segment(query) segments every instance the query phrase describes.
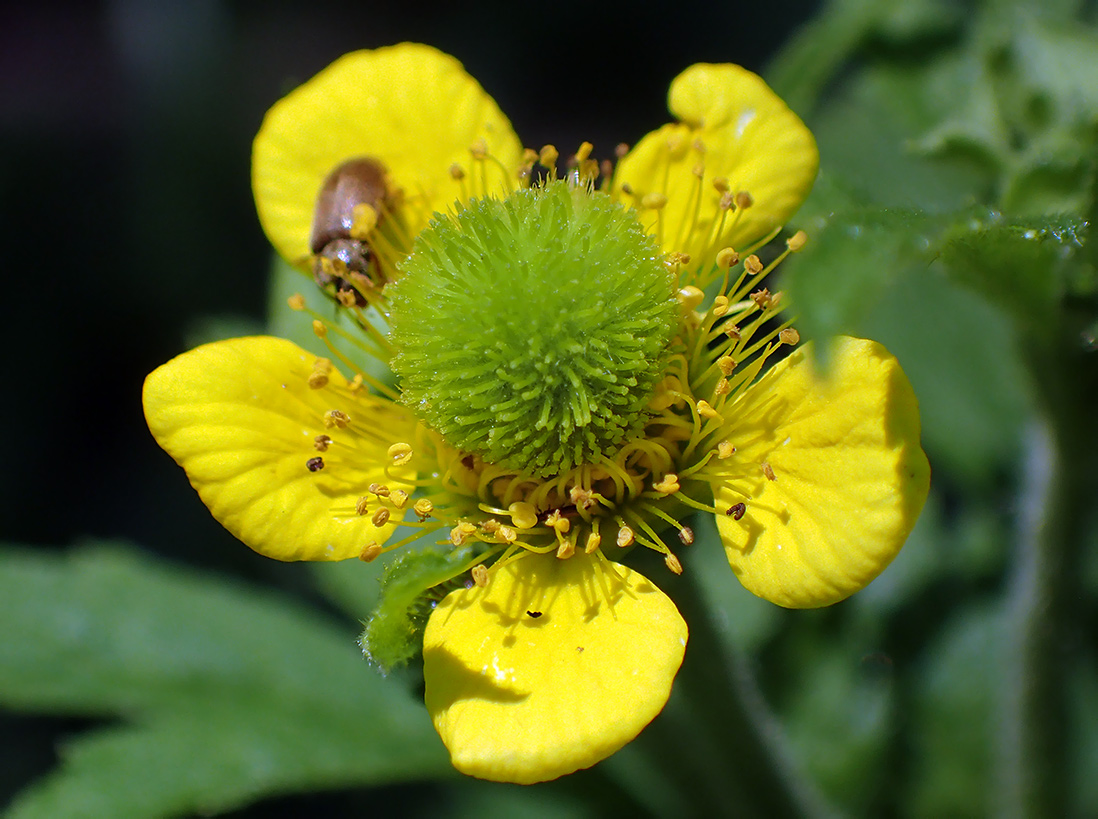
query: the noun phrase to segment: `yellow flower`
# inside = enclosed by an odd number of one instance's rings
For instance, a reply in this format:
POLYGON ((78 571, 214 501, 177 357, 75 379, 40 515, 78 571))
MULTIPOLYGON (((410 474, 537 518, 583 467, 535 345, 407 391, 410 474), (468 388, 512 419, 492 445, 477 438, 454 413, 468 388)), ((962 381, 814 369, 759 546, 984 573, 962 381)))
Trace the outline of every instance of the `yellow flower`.
POLYGON ((347 55, 273 107, 255 141, 253 181, 261 220, 278 252, 316 277, 364 332, 362 344, 397 370, 405 397, 340 356, 319 316, 314 329, 355 377, 283 340, 259 337, 217 342, 183 354, 147 377, 145 413, 155 438, 182 466, 214 516, 256 552, 282 560, 371 560, 425 534, 447 545, 430 569, 394 563, 421 600, 426 705, 456 767, 477 777, 524 783, 547 780, 594 764, 632 740, 663 707, 683 657, 688 629, 673 603, 653 583, 621 562, 636 545, 658 552, 671 572, 683 572, 677 546, 694 542, 684 516, 700 510, 714 515, 732 570, 753 593, 786 607, 823 607, 870 583, 898 552, 922 508, 929 482, 914 395, 896 360, 874 342, 846 337, 833 342, 826 374, 799 348, 766 370, 768 356, 799 345, 780 296, 761 285, 775 265, 805 242, 799 233, 770 265, 751 252, 772 237, 805 197, 816 173, 816 149, 809 131, 757 76, 733 65, 694 65, 672 82, 668 105, 679 120, 646 136, 614 166, 595 163, 585 142, 558 182, 553 147, 525 152, 493 101, 454 59, 422 45, 407 45, 347 55), (317 237, 317 201, 336 227, 317 237), (549 180, 530 188, 539 163, 549 180), (678 533, 674 551, 663 536, 678 533))

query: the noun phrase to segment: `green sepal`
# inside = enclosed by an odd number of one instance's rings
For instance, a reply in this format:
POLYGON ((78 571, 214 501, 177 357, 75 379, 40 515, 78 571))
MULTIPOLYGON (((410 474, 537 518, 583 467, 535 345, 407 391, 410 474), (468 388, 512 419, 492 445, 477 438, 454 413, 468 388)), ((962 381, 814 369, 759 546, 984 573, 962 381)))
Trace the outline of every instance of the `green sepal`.
POLYGON ((455 579, 472 557, 472 550, 468 547, 455 548, 429 547, 419 551, 406 550, 386 568, 380 580, 381 592, 378 604, 364 624, 365 628, 358 640, 365 656, 384 675, 407 662, 421 650, 423 632, 427 620, 438 601, 457 586, 455 579))

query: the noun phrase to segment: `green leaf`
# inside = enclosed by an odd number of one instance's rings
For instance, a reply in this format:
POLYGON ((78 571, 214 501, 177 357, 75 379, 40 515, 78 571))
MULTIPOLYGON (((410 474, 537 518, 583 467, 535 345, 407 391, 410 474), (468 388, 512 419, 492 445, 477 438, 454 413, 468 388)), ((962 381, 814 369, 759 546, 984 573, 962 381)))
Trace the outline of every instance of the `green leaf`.
POLYGON ((0 642, 0 702, 11 708, 66 714, 122 715, 127 723, 85 734, 68 745, 58 769, 18 796, 10 815, 16 817, 157 816, 224 811, 273 793, 418 779, 446 774, 450 767, 422 706, 405 691, 377 677, 364 664, 351 635, 289 600, 155 561, 134 551, 115 548, 85 548, 62 554, 9 549, 0 550, 0 630, 19 637, 0 642))
POLYGON ((443 548, 427 547, 420 550, 404 550, 399 557, 386 566, 381 582, 381 597, 360 638, 364 653, 385 674, 407 662, 421 649, 421 634, 435 603, 455 585, 449 581, 465 569, 472 556, 470 548, 443 548))

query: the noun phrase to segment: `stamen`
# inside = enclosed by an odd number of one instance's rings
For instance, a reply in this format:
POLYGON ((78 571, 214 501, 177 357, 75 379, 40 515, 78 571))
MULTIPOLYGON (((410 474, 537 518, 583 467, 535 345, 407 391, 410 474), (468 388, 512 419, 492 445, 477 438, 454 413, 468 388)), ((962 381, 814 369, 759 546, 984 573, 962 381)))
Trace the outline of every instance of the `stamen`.
POLYGON ((316 472, 322 470, 325 466, 323 458, 319 457, 314 457, 306 460, 306 466, 310 472, 316 472))
POLYGON ((478 564, 471 569, 471 576, 476 586, 482 588, 487 587, 488 583, 488 571, 483 564, 478 564))
POLYGON ((412 447, 408 443, 398 442, 390 446, 387 453, 391 461, 391 466, 401 466, 409 462, 413 455, 412 447))
POLYGON ((321 452, 327 451, 332 442, 330 436, 323 434, 321 434, 314 437, 314 449, 321 452))
POLYGON ((413 511, 421 522, 427 520, 431 515, 434 510, 434 505, 429 499, 423 498, 419 498, 413 506, 413 511))
POLYGON ((772 467, 768 462, 765 461, 761 463, 761 468, 766 478, 771 481, 776 481, 776 476, 772 467))
POLYGON ((730 516, 735 520, 740 520, 744 515, 746 510, 746 506, 742 501, 728 508, 726 514, 730 516))
POLYGON ((371 541, 361 550, 359 557, 360 560, 367 563, 371 562, 379 556, 383 551, 382 546, 376 542, 371 541))

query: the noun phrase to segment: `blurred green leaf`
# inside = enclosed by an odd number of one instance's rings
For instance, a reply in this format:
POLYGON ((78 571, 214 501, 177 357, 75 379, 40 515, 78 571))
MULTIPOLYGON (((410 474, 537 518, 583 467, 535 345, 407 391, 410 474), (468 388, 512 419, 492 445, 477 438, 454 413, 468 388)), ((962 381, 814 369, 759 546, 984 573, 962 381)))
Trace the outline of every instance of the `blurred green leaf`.
POLYGON ((997 609, 988 605, 971 605, 949 621, 937 639, 926 648, 918 676, 914 707, 907 724, 913 743, 913 774, 908 781, 909 791, 899 797, 911 816, 988 816, 993 802, 992 772, 999 687, 995 678, 1002 666, 1002 628, 997 609))
POLYGON ((64 555, 13 549, 0 551, 0 630, 20 638, 0 643, 0 700, 8 707, 41 712, 124 716, 125 724, 88 733, 67 744, 59 768, 16 798, 11 817, 160 816, 225 810, 274 793, 417 779, 445 774, 450 767, 421 705, 399 687, 387 684, 365 666, 351 636, 289 600, 167 565, 123 548, 81 548, 64 555))

